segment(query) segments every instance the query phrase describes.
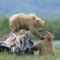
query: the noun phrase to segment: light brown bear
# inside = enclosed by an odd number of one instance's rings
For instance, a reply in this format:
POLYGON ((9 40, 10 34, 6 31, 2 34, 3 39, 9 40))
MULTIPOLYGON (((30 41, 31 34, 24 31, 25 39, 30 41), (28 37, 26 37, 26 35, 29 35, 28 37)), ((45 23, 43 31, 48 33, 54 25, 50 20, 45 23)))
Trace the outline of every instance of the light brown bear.
POLYGON ((40 38, 40 35, 38 31, 38 29, 43 27, 45 22, 46 21, 43 21, 38 17, 34 14, 30 14, 18 13, 19 14, 12 15, 9 20, 10 20, 10 26, 12 30, 12 31, 16 33, 17 32, 21 29, 23 29, 30 30, 35 36, 39 36, 40 38))
POLYGON ((49 54, 54 55, 55 46, 54 48, 52 41, 54 38, 55 38, 53 34, 49 32, 46 32, 43 37, 43 39, 36 44, 32 46, 31 50, 34 51, 35 51, 39 50, 39 54, 49 54))

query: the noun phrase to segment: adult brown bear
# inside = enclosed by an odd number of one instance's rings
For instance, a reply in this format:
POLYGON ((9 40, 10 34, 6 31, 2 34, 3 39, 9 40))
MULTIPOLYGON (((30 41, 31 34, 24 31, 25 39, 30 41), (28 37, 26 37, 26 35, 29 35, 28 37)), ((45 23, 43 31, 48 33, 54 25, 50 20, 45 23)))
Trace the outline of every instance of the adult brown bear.
POLYGON ((38 29, 43 27, 45 22, 46 21, 43 21, 38 17, 34 14, 30 14, 18 13, 19 14, 12 15, 9 20, 10 20, 10 26, 12 30, 12 31, 16 33, 17 32, 21 29, 24 29, 29 30, 36 36, 40 36, 39 31, 38 33, 38 29))

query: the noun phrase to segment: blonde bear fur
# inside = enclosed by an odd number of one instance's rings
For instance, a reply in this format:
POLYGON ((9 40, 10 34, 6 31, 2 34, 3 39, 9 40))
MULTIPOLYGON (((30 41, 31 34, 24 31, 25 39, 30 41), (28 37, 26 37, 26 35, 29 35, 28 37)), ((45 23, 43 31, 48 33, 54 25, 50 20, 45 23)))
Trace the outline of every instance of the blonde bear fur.
POLYGON ((38 29, 43 27, 45 22, 46 21, 43 21, 38 17, 34 14, 30 14, 18 13, 19 14, 12 15, 9 20, 10 22, 10 27, 12 30, 12 31, 16 33, 17 32, 21 29, 23 29, 30 30, 34 35, 39 36, 40 36, 39 31, 38 33, 38 29))

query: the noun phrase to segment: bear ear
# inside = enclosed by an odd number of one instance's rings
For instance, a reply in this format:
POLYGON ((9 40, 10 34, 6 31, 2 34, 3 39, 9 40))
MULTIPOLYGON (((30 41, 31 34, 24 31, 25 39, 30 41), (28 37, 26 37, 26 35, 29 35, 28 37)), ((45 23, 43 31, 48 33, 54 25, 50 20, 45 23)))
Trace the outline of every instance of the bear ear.
POLYGON ((35 16, 32 16, 32 19, 36 19, 35 16))

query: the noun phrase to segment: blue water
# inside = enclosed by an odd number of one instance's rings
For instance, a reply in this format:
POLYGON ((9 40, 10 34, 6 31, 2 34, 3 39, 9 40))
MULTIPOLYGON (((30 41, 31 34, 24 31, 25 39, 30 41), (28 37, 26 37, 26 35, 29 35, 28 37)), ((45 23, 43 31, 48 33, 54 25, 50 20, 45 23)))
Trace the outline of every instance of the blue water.
MULTIPOLYGON (((56 48, 60 48, 60 40, 54 40, 53 43, 56 48)), ((34 44, 38 43, 38 41, 33 41, 36 43, 34 44)))
POLYGON ((55 46, 55 47, 59 47, 60 49, 60 40, 56 41, 53 41, 53 42, 55 46))

